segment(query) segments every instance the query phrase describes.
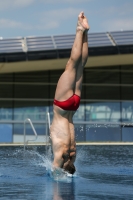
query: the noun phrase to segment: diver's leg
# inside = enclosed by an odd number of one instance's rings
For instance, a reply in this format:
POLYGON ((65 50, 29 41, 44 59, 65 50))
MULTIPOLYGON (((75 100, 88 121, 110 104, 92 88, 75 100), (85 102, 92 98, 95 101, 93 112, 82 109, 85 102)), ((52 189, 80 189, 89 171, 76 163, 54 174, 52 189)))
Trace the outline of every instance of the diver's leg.
POLYGON ((82 54, 83 40, 83 34, 85 30, 88 30, 88 26, 86 22, 85 20, 84 22, 84 16, 83 12, 81 12, 78 17, 78 22, 75 39, 74 42, 71 53, 70 57, 67 64, 64 72, 61 76, 58 82, 55 94, 55 99, 61 101, 65 100, 72 96, 75 90, 75 85, 77 70, 78 66, 81 61, 82 54))
MULTIPOLYGON (((87 39, 88 34, 89 33, 85 32, 83 37, 83 41, 82 56, 82 61, 79 63, 77 71, 76 82, 75 94, 78 94, 76 95, 81 96, 82 83, 83 75, 83 69, 87 61, 88 55, 88 37, 87 39)), ((71 141, 70 148, 69 159, 65 164, 64 162, 63 168, 67 171, 72 174, 76 171, 74 164, 76 157, 76 148, 75 135, 75 131, 72 119, 73 115, 71 117, 70 115, 69 124, 70 133, 71 141)))
POLYGON ((78 94, 76 95, 81 96, 82 85, 83 75, 83 70, 88 58, 88 33, 89 32, 85 31, 83 36, 83 40, 82 55, 82 59, 79 64, 77 70, 76 83, 75 90, 75 94, 78 94))

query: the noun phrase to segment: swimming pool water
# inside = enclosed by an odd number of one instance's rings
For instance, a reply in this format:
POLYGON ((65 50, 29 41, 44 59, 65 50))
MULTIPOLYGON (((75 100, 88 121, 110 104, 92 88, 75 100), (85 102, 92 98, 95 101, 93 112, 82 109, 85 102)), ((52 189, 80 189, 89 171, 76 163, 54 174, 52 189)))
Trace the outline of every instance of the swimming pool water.
POLYGON ((16 200, 53 200, 94 200, 104 200, 102 199, 113 200, 115 199, 120 200, 128 200, 133 199, 133 146, 77 146, 77 158, 75 163, 77 170, 76 175, 72 178, 69 177, 69 180, 58 182, 49 177, 46 170, 46 167, 49 168, 50 164, 49 160, 46 155, 45 147, 43 146, 41 147, 27 147, 25 154, 24 155, 23 147, 0 147, 0 199, 5 200, 11 199, 16 200))

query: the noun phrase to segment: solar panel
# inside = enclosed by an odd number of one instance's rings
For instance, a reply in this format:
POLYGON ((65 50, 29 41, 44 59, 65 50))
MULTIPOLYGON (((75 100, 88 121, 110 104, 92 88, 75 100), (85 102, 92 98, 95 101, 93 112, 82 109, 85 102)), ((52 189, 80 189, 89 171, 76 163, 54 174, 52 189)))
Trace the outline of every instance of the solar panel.
POLYGON ((51 36, 46 36, 48 37, 27 37, 26 39, 27 47, 28 51, 34 51, 47 50, 51 50, 55 48, 52 40, 51 36))
POLYGON ((75 35, 62 35, 60 36, 53 36, 53 37, 55 44, 56 48, 59 49, 68 49, 72 48, 72 46, 74 41, 75 35))
POLYGON ((114 40, 117 45, 130 45, 131 44, 132 46, 133 42, 133 31, 119 31, 115 32, 112 32, 110 33, 114 40))
POLYGON ((112 46, 112 43, 110 39, 106 33, 89 33, 88 35, 89 47, 93 47, 108 46, 112 46))
POLYGON ((23 42, 23 38, 16 38, 16 39, 14 38, 12 39, 1 39, 0 42, 0 53, 12 53, 19 52, 23 52, 23 46, 22 48, 23 44, 22 46, 23 42))
MULTIPOLYGON (((0 38, 0 53, 10 53, 23 52, 42 51, 56 50, 65 49, 71 49, 75 38, 75 34, 71 34, 70 35, 66 35, 46 36, 42 36, 36 37, 36 36, 21 38, 12 38, 6 39, 0 38)), ((88 35, 89 47, 104 47, 118 45, 132 45, 133 43, 133 31, 114 31, 116 32, 104 33, 90 33, 89 31, 88 35)))
MULTIPOLYGON (((106 33, 90 33, 88 34, 89 46, 92 47, 107 46, 112 46, 112 42, 111 41, 107 35, 106 33)), ((54 36, 54 39, 57 49, 65 49, 72 48, 73 43, 74 41, 75 35, 64 35, 62 36, 54 36)))

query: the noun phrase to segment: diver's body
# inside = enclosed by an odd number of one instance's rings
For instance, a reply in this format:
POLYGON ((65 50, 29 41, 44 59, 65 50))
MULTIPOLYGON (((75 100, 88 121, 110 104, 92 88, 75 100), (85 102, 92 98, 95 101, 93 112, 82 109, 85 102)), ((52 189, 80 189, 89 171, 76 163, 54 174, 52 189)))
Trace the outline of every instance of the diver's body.
POLYGON ((79 107, 81 94, 83 74, 83 69, 86 63, 88 56, 88 37, 87 39, 89 27, 88 22, 86 17, 85 17, 83 12, 81 12, 78 17, 78 21, 77 25, 76 34, 74 42, 71 53, 70 59, 69 59, 64 72, 61 76, 58 82, 55 94, 53 109, 54 114, 52 123, 50 129, 50 135, 52 143, 53 152, 54 156, 53 167, 54 171, 57 168, 62 168, 72 174, 75 172, 75 168, 74 163, 76 156, 76 149, 75 134, 73 122, 73 116, 76 111, 79 107))

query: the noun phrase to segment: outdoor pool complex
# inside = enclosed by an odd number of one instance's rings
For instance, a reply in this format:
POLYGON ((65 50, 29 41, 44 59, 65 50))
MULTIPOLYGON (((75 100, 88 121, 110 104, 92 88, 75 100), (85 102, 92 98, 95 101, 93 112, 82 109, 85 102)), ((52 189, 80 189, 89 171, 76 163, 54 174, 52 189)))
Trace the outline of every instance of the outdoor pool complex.
POLYGON ((125 200, 125 199, 129 200, 133 199, 133 146, 117 146, 113 145, 109 146, 106 145, 102 146, 77 146, 77 158, 75 164, 77 170, 74 177, 70 177, 66 176, 63 179, 55 180, 49 176, 48 172, 50 171, 51 163, 51 151, 49 146, 47 150, 45 146, 28 146, 24 152, 23 147, 0 147, 0 158, 1 162, 0 169, 0 199, 5 200, 9 199, 20 200, 26 199, 27 200, 50 200, 54 199, 59 200, 86 200, 90 199, 101 200, 105 199, 110 200, 125 200))

